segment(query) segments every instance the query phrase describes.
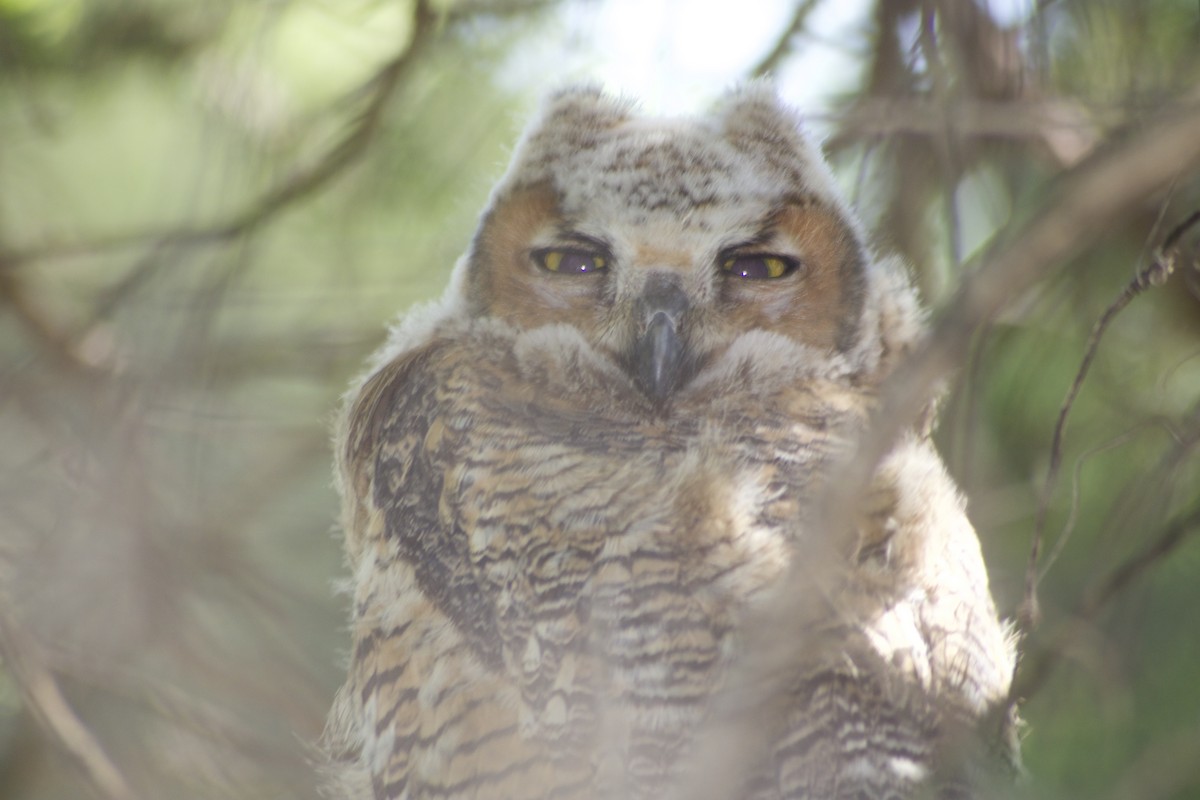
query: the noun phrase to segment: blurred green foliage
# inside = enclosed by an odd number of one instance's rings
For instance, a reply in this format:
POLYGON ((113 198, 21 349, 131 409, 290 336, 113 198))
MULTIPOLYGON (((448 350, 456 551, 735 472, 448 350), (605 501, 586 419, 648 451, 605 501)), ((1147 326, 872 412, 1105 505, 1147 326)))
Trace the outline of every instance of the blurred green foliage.
MULTIPOLYGON (((440 292, 540 85, 515 93, 498 79, 511 52, 557 32, 564 50, 581 44, 562 14, 587 3, 422 3, 400 0, 187 3, 176 0, 0 0, 0 601, 10 634, 60 685, 75 712, 140 797, 315 797, 310 748, 340 678, 344 611, 327 438, 339 397, 396 312, 440 292)), ((1200 733, 1200 552, 1194 516, 1200 502, 1200 286, 1192 237, 1170 282, 1135 300, 1109 330, 1067 425, 1062 474, 1048 511, 1049 545, 1073 516, 1073 532, 1042 583, 1043 623, 1024 641, 1025 669, 1055 663, 1025 702, 1031 796, 1188 798, 1200 795, 1200 733), (1175 544, 1095 613, 1078 613, 1098 583, 1189 513, 1193 520, 1175 544)), ((831 156, 883 245, 909 257, 936 313, 979 257, 1041 212, 1057 176, 1200 86, 1200 9, 1190 0, 1042 2, 1013 29, 997 24, 978 4, 879 0, 849 47, 863 65, 859 90, 832 109, 831 156), (887 134, 855 127, 854 106, 877 98, 952 108, 978 103, 1051 108, 1024 132, 958 130, 952 143, 915 128, 887 134)), ((980 336, 947 401, 938 438, 972 505, 1002 609, 1016 613, 1057 411, 1081 361, 1090 329, 1173 224, 1200 206, 1200 176, 1182 169, 1177 181, 1028 293, 980 336)), ((0 796, 33 800, 79 797, 86 784, 21 693, 11 650, 0 672, 0 796)), ((783 44, 803 48, 804 30, 783 44)))

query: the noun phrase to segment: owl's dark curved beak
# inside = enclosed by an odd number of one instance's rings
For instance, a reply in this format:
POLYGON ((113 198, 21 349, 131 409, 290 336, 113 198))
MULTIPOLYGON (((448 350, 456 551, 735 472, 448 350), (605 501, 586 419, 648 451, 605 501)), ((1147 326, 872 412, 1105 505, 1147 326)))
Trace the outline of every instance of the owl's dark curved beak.
POLYGON ((644 326, 635 341, 631 355, 631 365, 634 378, 650 398, 660 403, 664 402, 686 377, 688 359, 686 345, 680 329, 681 318, 689 305, 688 299, 677 278, 654 275, 648 281, 638 303, 640 321, 644 326))
POLYGON ((677 385, 683 353, 683 345, 675 323, 666 312, 657 311, 650 321, 636 348, 636 378, 646 392, 657 401, 663 401, 677 385))

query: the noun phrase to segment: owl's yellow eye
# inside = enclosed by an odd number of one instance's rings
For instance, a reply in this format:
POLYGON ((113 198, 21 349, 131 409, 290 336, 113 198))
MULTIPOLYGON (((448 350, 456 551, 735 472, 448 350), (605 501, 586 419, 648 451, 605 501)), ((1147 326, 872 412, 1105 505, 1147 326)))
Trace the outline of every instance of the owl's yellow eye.
POLYGON ((776 255, 755 254, 734 255, 723 260, 722 269, 726 273, 736 277, 755 280, 780 278, 794 271, 798 263, 795 259, 776 255))
POLYGON ((549 248, 534 252, 533 257, 540 266, 548 271, 561 274, 588 274, 602 272, 607 269, 607 258, 602 254, 580 250, 570 250, 549 248))

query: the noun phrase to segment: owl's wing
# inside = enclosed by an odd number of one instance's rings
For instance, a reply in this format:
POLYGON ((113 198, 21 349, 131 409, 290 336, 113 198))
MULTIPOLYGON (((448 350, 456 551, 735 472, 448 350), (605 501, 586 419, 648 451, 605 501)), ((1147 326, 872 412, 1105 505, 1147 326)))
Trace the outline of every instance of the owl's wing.
POLYGON ((511 687, 500 671, 494 606, 473 574, 466 553, 467 541, 443 499, 448 415, 468 413, 470 396, 449 397, 446 348, 435 341, 388 363, 365 384, 350 407, 339 442, 346 548, 355 586, 352 620, 352 651, 347 684, 341 689, 327 737, 342 760, 356 762, 361 784, 369 780, 374 798, 468 794, 473 784, 489 783, 500 796, 519 796, 508 781, 538 780, 539 757, 518 734, 511 687))
POLYGON ((455 443, 446 440, 448 415, 468 413, 473 399, 469 384, 446 388, 445 374, 455 366, 447 361, 447 346, 435 342, 389 363, 366 383, 351 411, 343 449, 344 467, 353 504, 353 517, 347 530, 349 558, 361 569, 369 566, 386 573, 399 569, 411 569, 414 587, 448 620, 483 663, 493 667, 499 666, 499 647, 495 635, 494 609, 470 570, 466 537, 452 512, 441 503, 449 454, 455 443))

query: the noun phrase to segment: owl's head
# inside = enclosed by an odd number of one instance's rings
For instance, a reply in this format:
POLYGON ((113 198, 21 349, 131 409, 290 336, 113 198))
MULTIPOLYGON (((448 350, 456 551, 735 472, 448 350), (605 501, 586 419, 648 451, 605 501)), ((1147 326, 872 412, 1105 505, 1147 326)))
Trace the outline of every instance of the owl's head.
POLYGON ((886 356, 910 343, 920 326, 916 304, 906 278, 894 264, 875 262, 817 147, 803 133, 797 116, 778 102, 773 90, 757 83, 727 94, 714 113, 694 119, 639 118, 630 104, 587 87, 554 94, 521 142, 509 170, 494 191, 471 248, 460 267, 459 284, 469 315, 502 320, 520 331, 565 324, 624 371, 656 403, 664 404, 732 353, 783 342, 811 364, 839 378, 858 379, 878 373, 886 356))

